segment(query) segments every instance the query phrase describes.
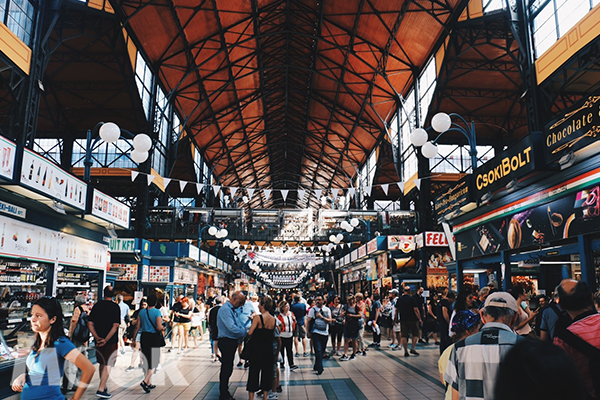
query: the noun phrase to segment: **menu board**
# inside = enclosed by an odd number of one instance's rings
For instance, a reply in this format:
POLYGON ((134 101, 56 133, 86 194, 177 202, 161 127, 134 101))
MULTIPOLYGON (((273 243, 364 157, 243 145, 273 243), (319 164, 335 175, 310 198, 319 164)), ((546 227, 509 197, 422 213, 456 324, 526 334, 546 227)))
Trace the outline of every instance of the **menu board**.
POLYGON ((185 284, 196 285, 198 282, 198 273, 184 268, 175 267, 174 274, 174 283, 185 284))
POLYGON ((164 283, 169 283, 170 270, 170 266, 149 266, 149 273, 147 281, 149 282, 164 283))
POLYGON ((130 208, 126 205, 94 188, 93 194, 91 214, 104 220, 129 230, 130 218, 130 208))
POLYGON ((15 143, 1 136, 0 137, 0 176, 12 180, 13 178, 15 161, 16 151, 16 147, 17 147, 15 143))
POLYGON ((138 268, 138 264, 111 264, 111 269, 116 268, 122 269, 125 272, 117 278, 118 280, 127 281, 137 281, 138 268))
POLYGON ((35 189, 51 198, 53 198, 80 210, 85 210, 87 187, 86 183, 71 175, 64 171, 58 166, 49 160, 28 149, 24 149, 20 182, 26 186, 35 189))

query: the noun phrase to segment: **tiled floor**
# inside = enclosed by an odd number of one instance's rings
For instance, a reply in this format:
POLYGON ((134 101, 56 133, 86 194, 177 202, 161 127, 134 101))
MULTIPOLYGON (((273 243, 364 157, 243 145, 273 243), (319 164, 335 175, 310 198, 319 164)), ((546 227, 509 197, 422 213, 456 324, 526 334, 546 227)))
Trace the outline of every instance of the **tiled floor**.
MULTIPOLYGON (((443 399, 443 390, 437 370, 438 348, 433 345, 418 346, 419 356, 404 357, 402 351, 392 351, 388 349, 389 341, 384 341, 380 350, 371 349, 366 356, 357 356, 356 360, 340 362, 336 359, 325 362, 325 372, 317 377, 312 370, 312 359, 301 357, 295 361, 301 367, 295 371, 284 370, 281 375, 283 390, 278 397, 285 400, 326 399, 352 400, 357 399, 443 399)), ((157 388, 147 395, 139 385, 142 378, 141 368, 131 372, 124 371, 130 362, 131 350, 118 358, 117 364, 111 375, 109 390, 113 395, 113 400, 128 399, 153 400, 157 399, 200 400, 218 400, 218 386, 219 364, 211 362, 209 345, 205 340, 197 350, 192 350, 180 355, 173 353, 163 353, 163 369, 152 379, 157 388)), ((234 368, 231 383, 230 391, 237 400, 248 399, 248 394, 245 389, 248 371, 241 368, 234 368)), ((83 400, 94 399, 98 379, 96 375, 83 400)))

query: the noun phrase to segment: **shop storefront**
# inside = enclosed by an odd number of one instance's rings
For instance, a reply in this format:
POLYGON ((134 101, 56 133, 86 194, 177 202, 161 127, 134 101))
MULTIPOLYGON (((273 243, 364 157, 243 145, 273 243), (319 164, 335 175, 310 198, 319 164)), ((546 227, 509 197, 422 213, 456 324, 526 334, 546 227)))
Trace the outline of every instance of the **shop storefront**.
POLYGON ((547 124, 541 143, 536 146, 533 140, 518 143, 475 171, 475 198, 481 198, 483 191, 489 191, 493 200, 488 207, 480 201, 478 209, 453 221, 459 274, 475 269, 492 270, 498 279, 503 278, 504 289, 517 282, 533 292, 550 292, 564 277, 585 280, 594 290, 599 284, 598 253, 597 249, 600 236, 600 173, 597 141, 587 136, 587 132, 600 124, 600 117, 590 111, 591 104, 590 97, 547 124), (494 181, 495 170, 506 171, 505 175, 494 181), (566 126, 570 129, 569 135, 556 135, 566 126), (588 125, 584 128, 577 124, 584 115, 588 125), (539 162, 539 154, 543 155, 543 162, 539 162), (528 160, 538 160, 530 166, 528 160))
POLYGON ((431 291, 441 292, 445 289, 449 287, 449 275, 447 265, 453 261, 453 259, 446 236, 444 232, 437 232, 427 231, 416 235, 415 240, 417 248, 421 258, 421 265, 426 275, 426 279, 425 283, 427 288, 431 291))

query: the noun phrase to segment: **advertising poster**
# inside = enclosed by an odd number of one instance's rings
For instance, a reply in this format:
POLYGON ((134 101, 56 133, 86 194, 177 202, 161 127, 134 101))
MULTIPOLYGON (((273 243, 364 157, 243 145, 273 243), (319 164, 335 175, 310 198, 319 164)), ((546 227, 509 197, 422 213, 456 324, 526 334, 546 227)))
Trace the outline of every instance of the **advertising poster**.
POLYGON ((457 248, 457 258, 464 259, 486 254, 490 254, 505 250, 531 246, 539 246, 557 240, 600 231, 600 184, 578 191, 557 200, 521 211, 502 218, 491 221, 472 229, 456 234, 457 248))

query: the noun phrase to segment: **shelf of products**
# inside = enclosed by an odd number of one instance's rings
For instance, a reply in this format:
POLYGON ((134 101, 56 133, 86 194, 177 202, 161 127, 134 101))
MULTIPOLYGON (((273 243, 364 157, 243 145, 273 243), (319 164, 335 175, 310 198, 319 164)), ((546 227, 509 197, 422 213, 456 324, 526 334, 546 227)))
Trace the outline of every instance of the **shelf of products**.
POLYGON ((75 306, 75 297, 82 295, 87 299, 88 303, 92 303, 96 301, 96 294, 98 290, 98 286, 99 272, 91 270, 72 267, 59 266, 60 270, 57 275, 57 297, 60 301, 65 319, 70 317, 73 313, 75 306))
POLYGON ((32 344, 34 336, 30 327, 30 316, 33 303, 46 294, 47 284, 47 265, 25 261, 0 260, 0 363, 26 356, 32 344))

